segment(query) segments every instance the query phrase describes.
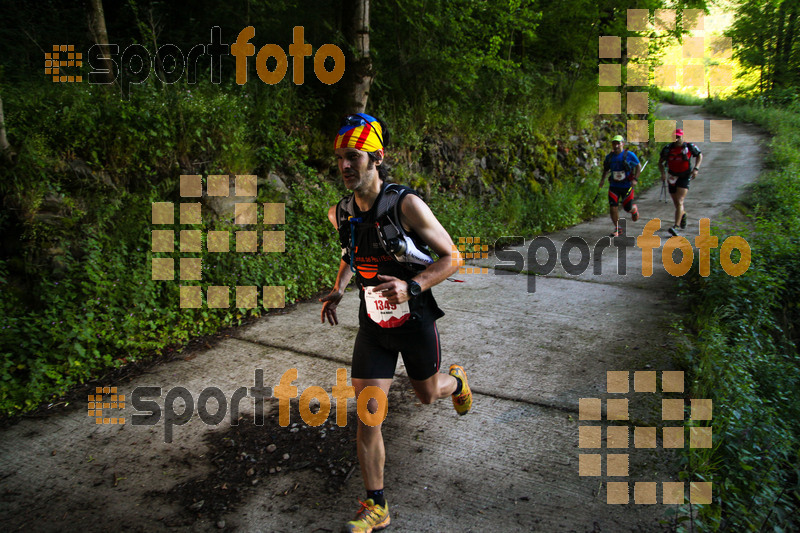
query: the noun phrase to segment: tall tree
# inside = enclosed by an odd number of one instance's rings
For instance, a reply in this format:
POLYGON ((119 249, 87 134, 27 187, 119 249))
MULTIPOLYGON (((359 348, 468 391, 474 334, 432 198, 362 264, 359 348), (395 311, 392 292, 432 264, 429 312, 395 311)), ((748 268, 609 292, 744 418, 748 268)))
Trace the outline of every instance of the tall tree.
POLYGON ((350 46, 341 91, 342 102, 341 106, 344 113, 361 113, 365 111, 369 96, 370 89, 375 76, 370 53, 370 0, 343 0, 342 32, 347 42, 350 46))
POLYGON ((736 17, 727 34, 734 41, 735 55, 746 69, 758 71, 761 79, 760 86, 761 91, 780 91, 797 86, 800 81, 797 73, 800 68, 800 54, 798 54, 798 0, 740 0, 736 7, 736 17))
POLYGON ((4 120, 4 115, 3 108, 2 99, 0 96, 0 155, 6 157, 10 157, 10 146, 6 134, 6 130, 4 120))
MULTIPOLYGON (((107 48, 109 44, 102 1, 103 0, 90 0, 90 30, 96 44, 103 45, 107 48)), ((115 75, 113 71, 113 66, 110 59, 101 60, 103 67, 107 72, 101 77, 101 81, 105 83, 111 83, 115 80, 115 75)))
POLYGON ((790 85, 794 76, 792 74, 792 51, 794 47, 795 29, 797 14, 797 2, 782 1, 778 11, 777 38, 775 53, 775 68, 773 82, 773 87, 782 88, 790 85))

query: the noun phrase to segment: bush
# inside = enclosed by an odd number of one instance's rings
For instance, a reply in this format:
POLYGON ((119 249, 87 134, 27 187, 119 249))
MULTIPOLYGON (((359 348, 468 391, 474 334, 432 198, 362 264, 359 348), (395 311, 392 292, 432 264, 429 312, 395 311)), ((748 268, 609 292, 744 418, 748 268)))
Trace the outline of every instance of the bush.
POLYGON ((691 304, 693 312, 684 322, 692 343, 683 356, 690 375, 691 398, 712 398, 714 446, 711 450, 685 449, 683 459, 688 479, 714 481, 714 505, 700 507, 696 529, 703 531, 789 531, 797 524, 800 426, 800 401, 794 393, 800 385, 800 361, 796 345, 800 323, 797 303, 800 299, 800 242, 795 233, 800 217, 800 140, 794 127, 800 117, 790 110, 760 109, 734 102, 714 102, 711 106, 714 112, 745 120, 757 120, 775 134, 770 155, 774 170, 768 171, 753 188, 747 200, 753 212, 751 228, 738 231, 748 240, 752 250, 752 264, 744 275, 734 278, 717 269, 704 279, 695 274, 684 284, 683 295, 691 304))
MULTIPOLYGON (((246 309, 179 309, 179 285, 200 283, 151 280, 151 202, 179 202, 180 174, 266 174, 278 170, 289 189, 285 229, 287 250, 281 254, 191 254, 203 259, 203 285, 229 286, 253 286, 284 285, 288 302, 308 297, 333 284, 340 251, 335 234, 324 213, 345 192, 324 175, 330 170, 330 140, 320 124, 324 103, 289 85, 221 88, 210 84, 158 86, 152 82, 134 88, 128 101, 109 88, 75 84, 41 85, 4 88, 6 121, 12 145, 19 148, 16 164, 0 167, 0 197, 12 210, 0 212, 0 230, 17 242, 0 252, 0 358, 0 414, 24 412, 112 369, 185 344, 190 338, 209 334, 260 312, 246 309)), ((569 127, 555 124, 563 120, 595 137, 605 135, 620 124, 594 124, 581 114, 591 104, 573 95, 568 108, 530 115, 500 103, 494 113, 475 113, 473 123, 446 120, 437 114, 430 125, 398 121, 392 154, 412 154, 393 168, 395 179, 423 190, 440 220, 454 237, 481 236, 487 244, 504 235, 530 235, 562 228, 607 210, 607 204, 596 196, 597 171, 586 163, 573 174, 576 154, 557 153, 553 140, 571 135, 569 127), (444 148, 445 139, 453 139, 449 157, 436 158, 436 166, 421 170, 420 149, 444 148), (476 153, 490 154, 496 163, 476 177, 473 161, 476 153)), ((190 229, 235 231, 237 226, 207 219, 190 229)), ((281 195, 264 188, 258 201, 276 201, 281 195)), ((155 255, 172 258, 177 273, 181 252, 155 255)), ((587 86, 578 83, 579 94, 587 93, 587 86)))

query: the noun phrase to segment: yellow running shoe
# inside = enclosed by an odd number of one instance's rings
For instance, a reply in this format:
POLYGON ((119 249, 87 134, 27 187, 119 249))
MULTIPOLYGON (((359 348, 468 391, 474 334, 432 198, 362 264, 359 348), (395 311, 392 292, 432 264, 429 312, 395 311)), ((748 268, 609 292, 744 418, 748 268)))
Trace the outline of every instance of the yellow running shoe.
POLYGON ((362 503, 360 500, 361 507, 356 516, 356 519, 347 523, 344 530, 349 533, 369 533, 386 528, 390 523, 390 517, 388 509, 388 500, 384 506, 378 506, 371 498, 362 503))
POLYGON ((449 374, 460 379, 462 383, 462 391, 457 395, 452 395, 452 399, 455 409, 459 415, 464 415, 471 409, 472 403, 472 394, 467 382, 465 370, 460 365, 450 365, 449 374))

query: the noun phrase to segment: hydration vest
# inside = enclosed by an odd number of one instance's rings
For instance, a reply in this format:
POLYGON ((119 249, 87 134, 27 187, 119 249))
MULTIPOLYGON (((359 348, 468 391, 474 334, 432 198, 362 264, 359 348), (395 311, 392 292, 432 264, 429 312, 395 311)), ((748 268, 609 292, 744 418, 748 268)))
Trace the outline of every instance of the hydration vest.
MULTIPOLYGON (((400 218, 399 208, 401 200, 409 194, 419 195, 414 190, 408 187, 392 183, 386 184, 376 200, 374 219, 378 235, 378 239, 385 252, 397 262, 411 271, 418 272, 424 269, 433 262, 430 249, 416 234, 408 234, 403 228, 400 218), (397 243, 402 243, 403 252, 399 253, 394 253, 397 243)), ((352 194, 340 200, 336 207, 336 217, 343 259, 351 263, 352 268, 353 241, 352 232, 355 225, 363 221, 355 215, 355 196, 352 194)))
POLYGON ((684 143, 683 146, 675 146, 674 143, 668 146, 667 158, 667 165, 670 172, 675 173, 683 173, 689 171, 690 167, 690 158, 693 157, 689 147, 689 143, 684 143))
MULTIPOLYGON (((634 170, 637 166, 632 164, 628 157, 629 151, 626 147, 622 153, 621 152, 622 157, 619 163, 625 173, 625 180, 615 180, 618 181, 627 181, 634 170)), ((607 154, 604 160, 604 170, 614 171, 611 167, 612 163, 612 157, 616 154, 612 153, 607 154)))

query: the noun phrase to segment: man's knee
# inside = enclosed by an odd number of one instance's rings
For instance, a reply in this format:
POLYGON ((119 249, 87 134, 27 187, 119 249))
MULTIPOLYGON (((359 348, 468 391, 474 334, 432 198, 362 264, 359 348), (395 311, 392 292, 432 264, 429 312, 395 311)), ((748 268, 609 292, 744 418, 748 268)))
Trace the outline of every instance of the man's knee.
POLYGON ((357 435, 359 440, 363 443, 368 446, 381 440, 382 438, 382 431, 381 433, 382 423, 372 427, 359 418, 358 423, 358 430, 357 435))

